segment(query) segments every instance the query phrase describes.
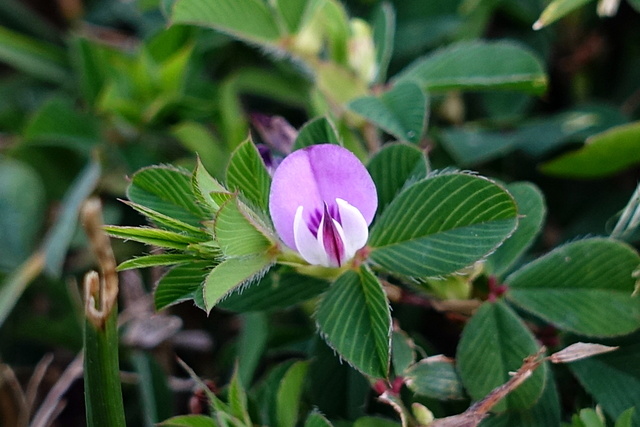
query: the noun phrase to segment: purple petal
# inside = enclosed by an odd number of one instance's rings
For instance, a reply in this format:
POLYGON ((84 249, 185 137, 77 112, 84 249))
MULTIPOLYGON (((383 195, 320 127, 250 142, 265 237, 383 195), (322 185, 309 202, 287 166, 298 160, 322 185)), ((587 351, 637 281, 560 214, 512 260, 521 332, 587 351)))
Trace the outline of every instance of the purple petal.
POLYGON ((338 267, 346 260, 345 252, 344 235, 341 231, 341 227, 339 223, 331 217, 327 204, 325 202, 324 207, 324 213, 321 227, 318 233, 318 239, 322 244, 328 256, 329 266, 338 267))
POLYGON ((323 144, 308 147, 296 151, 285 158, 275 171, 272 182, 269 205, 271 216, 276 230, 283 241, 291 248, 297 249, 294 234, 294 221, 298 207, 302 206, 304 222, 309 223, 314 212, 323 211, 325 202, 331 207, 336 204, 336 199, 342 199, 357 209, 363 216, 367 225, 371 223, 377 208, 377 196, 375 186, 365 167, 349 150, 333 144, 323 144))

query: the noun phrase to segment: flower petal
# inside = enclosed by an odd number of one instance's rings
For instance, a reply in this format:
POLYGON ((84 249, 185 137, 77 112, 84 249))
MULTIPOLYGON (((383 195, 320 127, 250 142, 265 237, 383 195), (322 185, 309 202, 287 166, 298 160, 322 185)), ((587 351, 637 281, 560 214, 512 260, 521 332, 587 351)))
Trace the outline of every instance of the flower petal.
POLYGON ((309 264, 329 266, 329 260, 323 244, 310 230, 306 222, 303 218, 303 212, 304 208, 301 205, 296 212, 294 222, 294 244, 300 254, 309 264))
POLYGON ((368 237, 368 225, 365 219, 358 209, 339 197, 336 201, 339 211, 341 220, 342 230, 344 234, 345 259, 351 259, 355 254, 357 250, 361 248, 366 244, 368 237))
POLYGON ((326 252, 329 263, 331 267, 339 267, 347 259, 345 255, 344 233, 340 224, 340 223, 331 217, 327 204, 325 202, 323 217, 318 232, 318 239, 322 244, 326 252))
POLYGON ((320 144, 295 151, 284 159, 273 174, 269 205, 271 216, 279 236, 289 247, 300 250, 296 245, 294 234, 294 221, 299 205, 304 207, 303 215, 306 222, 315 211, 323 211, 325 202, 332 203, 339 198, 346 201, 360 211, 367 224, 371 223, 377 208, 377 195, 374 183, 363 164, 348 149, 332 144, 320 144))

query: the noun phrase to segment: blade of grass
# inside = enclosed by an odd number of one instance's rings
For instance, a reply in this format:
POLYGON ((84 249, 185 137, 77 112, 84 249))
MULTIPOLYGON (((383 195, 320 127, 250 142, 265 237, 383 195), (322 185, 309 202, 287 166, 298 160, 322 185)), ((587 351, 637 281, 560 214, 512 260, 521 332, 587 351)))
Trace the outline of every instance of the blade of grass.
POLYGON ((84 367, 86 418, 88 427, 125 427, 125 420, 119 372, 118 347, 117 314, 118 279, 116 271, 116 263, 108 237, 102 229, 103 225, 100 202, 96 199, 90 199, 83 205, 82 216, 86 231, 101 269, 102 278, 94 271, 88 272, 84 279, 85 299, 85 325, 84 340, 85 360, 84 367))

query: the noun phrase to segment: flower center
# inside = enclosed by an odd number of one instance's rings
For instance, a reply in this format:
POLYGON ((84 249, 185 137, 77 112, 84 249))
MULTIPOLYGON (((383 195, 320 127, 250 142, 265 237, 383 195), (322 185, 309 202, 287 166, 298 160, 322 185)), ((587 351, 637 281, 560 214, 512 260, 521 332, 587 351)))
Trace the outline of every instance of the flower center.
POLYGON ((359 210, 345 201, 339 198, 332 203, 323 202, 323 208, 315 210, 303 220, 303 206, 299 206, 296 212, 294 223, 294 235, 296 248, 306 261, 312 264, 330 267, 339 267, 343 265, 354 256, 355 252, 365 244, 368 236, 368 225, 359 210))

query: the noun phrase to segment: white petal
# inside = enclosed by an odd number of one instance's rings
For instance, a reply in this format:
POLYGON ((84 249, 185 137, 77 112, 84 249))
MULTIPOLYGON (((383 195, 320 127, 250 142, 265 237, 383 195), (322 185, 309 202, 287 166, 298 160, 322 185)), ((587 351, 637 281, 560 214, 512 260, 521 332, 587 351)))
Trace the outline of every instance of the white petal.
POLYGON ((343 199, 337 198, 336 201, 339 210, 342 227, 341 228, 343 240, 345 247, 345 256, 346 260, 351 259, 355 254, 357 250, 365 246, 368 238, 368 226, 366 221, 361 212, 355 207, 343 199))
POLYGON ((302 215, 303 211, 303 207, 299 206, 296 211, 293 227, 294 227, 294 238, 297 250, 306 261, 313 265, 318 265, 329 266, 329 261, 322 242, 317 239, 310 230, 302 215))

